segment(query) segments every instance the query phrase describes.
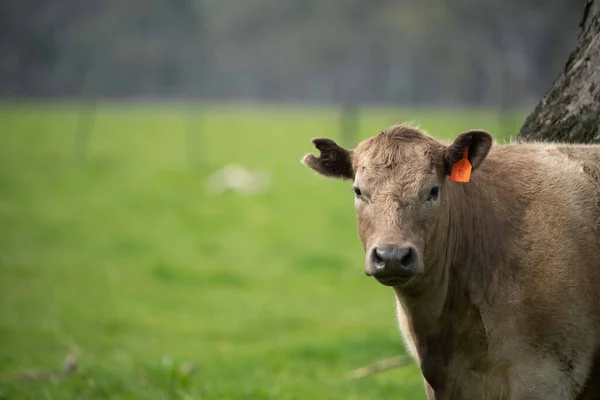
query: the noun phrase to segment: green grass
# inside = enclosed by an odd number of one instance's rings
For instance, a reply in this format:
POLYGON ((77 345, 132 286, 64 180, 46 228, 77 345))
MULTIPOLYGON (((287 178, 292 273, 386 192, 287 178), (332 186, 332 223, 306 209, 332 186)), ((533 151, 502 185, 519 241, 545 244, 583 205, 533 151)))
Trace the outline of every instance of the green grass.
MULTIPOLYGON (((5 399, 165 399, 178 398, 201 399, 424 399, 422 382, 416 365, 395 369, 357 381, 344 381, 346 372, 377 360, 405 353, 396 324, 393 292, 362 275, 362 252, 356 233, 352 198, 348 183, 322 180, 298 162, 304 153, 311 151, 310 138, 320 135, 339 139, 337 114, 331 109, 235 107, 189 108, 173 105, 102 105, 98 110, 84 163, 72 157, 79 107, 65 105, 2 105, 0 111, 0 398, 5 399), (269 172, 272 186, 256 196, 208 193, 204 184, 207 175, 230 162, 269 172), (58 369, 67 354, 78 354, 78 372, 66 378, 25 382, 15 376, 26 370, 58 369), (195 371, 185 371, 186 362, 195 365, 195 371)), ((396 122, 412 120, 439 137, 452 137, 469 128, 484 128, 498 133, 496 116, 489 112, 365 110, 359 136, 368 137, 396 122)))

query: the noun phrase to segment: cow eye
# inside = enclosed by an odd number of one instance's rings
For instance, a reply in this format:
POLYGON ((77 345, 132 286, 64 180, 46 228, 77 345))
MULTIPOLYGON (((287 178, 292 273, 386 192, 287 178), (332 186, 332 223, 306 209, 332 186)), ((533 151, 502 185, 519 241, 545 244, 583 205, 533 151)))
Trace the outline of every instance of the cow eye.
POLYGON ((362 192, 361 191, 358 187, 354 186, 353 185, 353 189, 354 191, 356 196, 358 197, 362 196, 362 192))
POLYGON ((436 201, 438 197, 439 193, 439 188, 438 186, 434 186, 431 190, 429 195, 427 199, 429 201, 436 201))

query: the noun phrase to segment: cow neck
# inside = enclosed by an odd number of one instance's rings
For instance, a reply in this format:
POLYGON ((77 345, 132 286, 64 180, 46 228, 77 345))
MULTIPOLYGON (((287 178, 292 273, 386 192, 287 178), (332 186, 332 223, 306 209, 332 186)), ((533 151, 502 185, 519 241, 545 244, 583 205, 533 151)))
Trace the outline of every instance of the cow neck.
MULTIPOLYGON (((457 297, 466 296, 472 304, 481 306, 493 300, 499 285, 514 276, 514 242, 521 228, 521 223, 527 208, 526 198, 516 195, 511 187, 501 180, 495 179, 487 169, 473 175, 471 182, 464 184, 448 182, 446 195, 443 205, 443 216, 440 220, 440 226, 435 231, 433 241, 435 249, 443 249, 435 261, 434 269, 442 269, 448 272, 449 296, 457 297)), ((490 169, 495 166, 490 162, 490 169)))
MULTIPOLYGON (((507 255, 511 236, 510 231, 518 221, 518 217, 513 210, 502 209, 499 204, 523 205, 506 197, 512 195, 503 188, 487 184, 484 176, 478 180, 474 179, 467 184, 446 184, 447 192, 441 196, 441 216, 424 249, 425 274, 413 288, 395 288, 397 297, 405 311, 415 339, 424 375, 430 374, 431 379, 443 379, 444 373, 440 370, 457 351, 471 356, 474 369, 487 362, 485 354, 480 352, 482 344, 487 348, 487 337, 481 314, 493 297, 496 285, 501 284, 511 266, 507 255), (507 216, 506 211, 513 211, 511 218, 507 216), (471 353, 468 346, 474 346, 471 353)), ((435 386, 441 383, 432 381, 430 385, 435 386)))

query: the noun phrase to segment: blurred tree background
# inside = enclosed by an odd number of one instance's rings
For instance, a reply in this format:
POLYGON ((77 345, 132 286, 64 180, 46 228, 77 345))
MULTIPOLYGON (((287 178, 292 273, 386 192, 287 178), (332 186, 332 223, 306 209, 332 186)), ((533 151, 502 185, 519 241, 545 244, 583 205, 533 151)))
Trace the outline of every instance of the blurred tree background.
POLYGON ((28 97, 174 98, 214 101, 242 100, 246 101, 331 103, 352 102, 447 106, 451 105, 516 107, 535 103, 545 92, 561 70, 576 40, 583 3, 571 0, 478 0, 402 0, 249 0, 93 1, 79 0, 5 0, 0 3, 0 97, 28 97))

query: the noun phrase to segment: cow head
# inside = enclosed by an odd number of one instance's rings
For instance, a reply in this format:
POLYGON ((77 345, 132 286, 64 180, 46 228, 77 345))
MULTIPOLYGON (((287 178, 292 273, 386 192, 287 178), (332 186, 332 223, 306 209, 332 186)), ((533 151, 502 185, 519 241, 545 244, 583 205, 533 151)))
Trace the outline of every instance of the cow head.
POLYGON ((426 249, 436 229, 442 226, 451 206, 451 198, 445 193, 449 185, 469 185, 469 182, 457 183, 448 181, 455 162, 467 157, 474 173, 486 157, 493 141, 489 133, 477 130, 469 131, 459 135, 452 144, 446 145, 415 128, 403 125, 397 125, 360 143, 354 150, 343 149, 330 139, 314 139, 313 143, 321 153, 319 157, 309 154, 305 155, 302 162, 323 176, 352 181, 359 236, 366 254, 365 273, 376 278, 382 284, 395 287, 405 285, 426 273, 426 249))

